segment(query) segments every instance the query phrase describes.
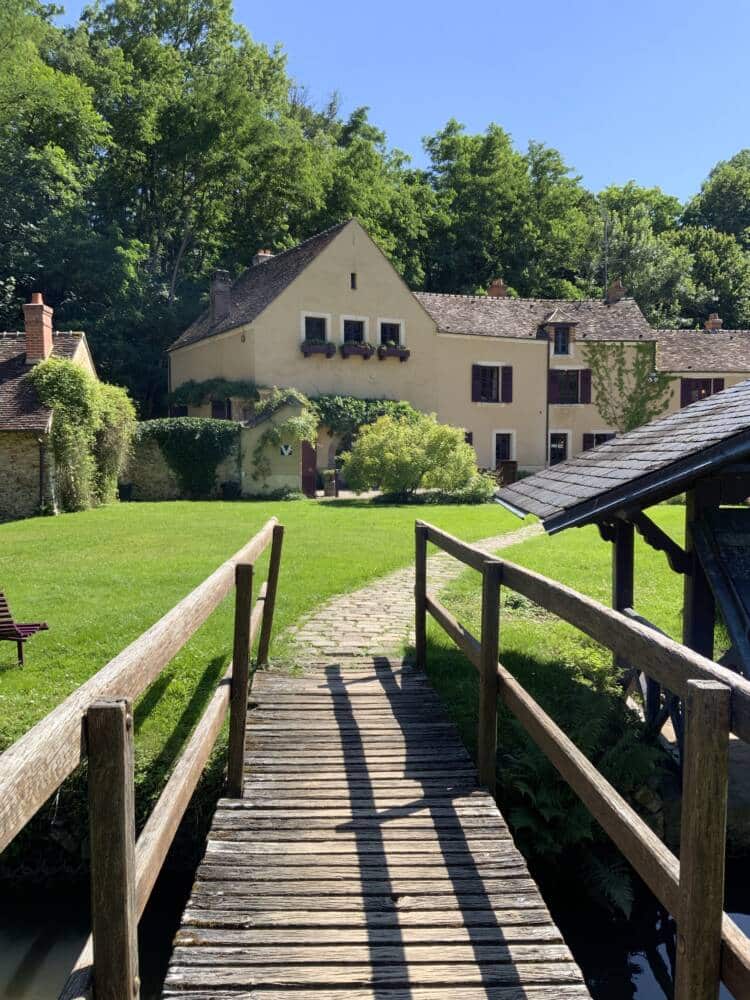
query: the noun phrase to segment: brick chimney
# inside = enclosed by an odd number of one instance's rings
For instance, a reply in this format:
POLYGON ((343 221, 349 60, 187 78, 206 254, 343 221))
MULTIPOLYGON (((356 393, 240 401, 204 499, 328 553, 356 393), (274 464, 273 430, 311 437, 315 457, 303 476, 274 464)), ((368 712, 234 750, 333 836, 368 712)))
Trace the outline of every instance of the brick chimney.
POLYGON ((259 249, 252 259, 252 265, 255 266, 266 262, 272 259, 275 255, 270 251, 266 249, 259 249))
POLYGON ((229 271, 217 269, 212 274, 210 288, 210 311, 212 323, 216 323, 229 315, 231 304, 231 283, 229 271))
POLYGON ((703 325, 707 332, 718 332, 722 327, 723 321, 717 313, 711 313, 703 325))
POLYGON ((35 364, 46 359, 51 355, 53 347, 52 308, 44 304, 42 292, 33 292, 30 302, 23 305, 26 348, 26 364, 35 364))
POLYGON ((626 294, 626 290, 621 280, 619 278, 611 283, 606 293, 605 300, 607 304, 614 304, 620 301, 626 294))
POLYGON ((496 278, 490 284, 487 292, 488 296, 493 297, 502 298, 507 297, 507 287, 502 278, 496 278))

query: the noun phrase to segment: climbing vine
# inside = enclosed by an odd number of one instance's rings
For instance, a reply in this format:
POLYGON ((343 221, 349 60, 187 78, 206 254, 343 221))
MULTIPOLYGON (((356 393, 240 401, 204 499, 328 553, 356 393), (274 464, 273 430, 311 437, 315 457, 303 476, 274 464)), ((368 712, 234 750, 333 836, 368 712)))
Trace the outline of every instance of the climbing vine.
POLYGON ((252 452, 253 478, 265 482, 271 471, 269 449, 287 443, 307 441, 313 445, 317 439, 318 413, 304 394, 293 388, 281 389, 274 387, 264 398, 254 405, 250 423, 257 423, 268 418, 284 407, 298 405, 301 411, 280 421, 270 421, 259 437, 252 452))
POLYGON ((53 411, 51 441, 55 464, 57 491, 62 508, 67 511, 83 510, 115 499, 118 475, 127 460, 136 422, 135 409, 125 390, 99 381, 85 369, 66 359, 50 358, 33 367, 27 377, 40 401, 53 411))
POLYGON ((215 488, 217 467, 239 440, 241 424, 231 421, 192 417, 156 419, 144 422, 137 426, 134 440, 136 444, 152 441, 158 445, 169 467, 176 475, 182 490, 188 497, 201 498, 210 496, 215 488))
POLYGON ((198 382, 194 380, 189 380, 181 385, 171 393, 169 399, 172 404, 198 407, 209 401, 225 401, 231 398, 239 399, 248 402, 258 400, 258 390, 256 385, 253 381, 245 380, 229 380, 221 378, 216 378, 198 382))
POLYGON ((672 393, 670 378, 655 370, 654 345, 649 343, 600 342, 583 344, 585 361, 591 371, 592 387, 596 405, 605 423, 623 433, 649 422, 667 409, 672 393))
POLYGON ((342 450, 349 450, 357 433, 361 427, 373 423, 381 416, 390 416, 411 421, 418 419, 421 414, 407 402, 384 399, 363 399, 351 396, 335 395, 320 395, 311 401, 318 413, 321 424, 329 428, 330 433, 342 436, 342 450))

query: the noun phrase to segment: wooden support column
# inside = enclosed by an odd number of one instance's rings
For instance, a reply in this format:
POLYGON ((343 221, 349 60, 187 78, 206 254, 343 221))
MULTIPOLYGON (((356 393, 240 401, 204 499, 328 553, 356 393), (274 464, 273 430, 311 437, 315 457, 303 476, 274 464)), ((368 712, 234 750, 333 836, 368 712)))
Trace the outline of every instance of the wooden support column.
POLYGON ((243 776, 248 695, 250 647, 250 631, 253 567, 247 564, 238 564, 235 568, 235 607, 231 694, 230 703, 230 725, 228 755, 227 795, 231 798, 241 798, 243 793, 243 776))
POLYGON ((135 848, 133 726, 131 705, 124 700, 93 702, 86 713, 91 870, 91 887, 94 987, 96 1000, 138 1000, 140 985, 138 973, 137 916, 135 898, 135 848))
POLYGON ((731 693, 728 687, 716 681, 691 680, 687 683, 685 740, 683 758, 683 786, 680 855, 680 912, 676 915, 678 919, 675 1000, 715 1000, 719 996, 725 864, 729 734, 731 693))
POLYGON ((417 668, 425 670, 426 665, 426 568, 427 546, 427 526, 418 520, 415 525, 415 660, 417 668))
POLYGON ((688 557, 688 573, 684 579, 683 644, 701 654, 713 660, 715 613, 714 597, 705 574, 695 552, 693 539, 692 526, 706 507, 711 505, 707 491, 698 487, 688 491, 686 495, 685 536, 685 550, 688 557))
POLYGON ((484 565, 482 575, 482 608, 479 707, 477 733, 477 756, 479 781, 494 795, 496 784, 498 678, 500 591, 502 576, 502 562, 488 560, 484 565))
MULTIPOLYGON (((612 605, 615 610, 622 611, 626 608, 632 608, 634 601, 634 527, 632 523, 617 519, 613 526, 612 571, 612 605)), ((616 667, 624 669, 632 666, 616 655, 614 661, 616 667)))
POLYGON ((273 532, 266 593, 263 609, 263 615, 258 650, 257 664, 266 664, 268 660, 280 568, 284 531, 284 527, 278 524, 273 527, 273 532))

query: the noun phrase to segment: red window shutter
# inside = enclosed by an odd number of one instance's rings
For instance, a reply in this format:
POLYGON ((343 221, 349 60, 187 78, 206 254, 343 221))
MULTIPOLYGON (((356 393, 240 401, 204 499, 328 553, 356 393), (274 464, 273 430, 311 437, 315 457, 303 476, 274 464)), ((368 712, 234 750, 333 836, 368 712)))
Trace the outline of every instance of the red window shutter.
POLYGON ((693 387, 693 379, 681 378, 680 395, 680 406, 683 408, 690 404, 693 387))
POLYGON ((553 404, 559 402, 559 393, 558 372, 552 368, 549 372, 549 380, 548 391, 549 403, 553 404))
POLYGON ((580 371, 580 380, 579 384, 580 388, 580 403, 591 404, 591 370, 585 369, 580 371))
POLYGON ((502 366, 501 375, 501 402, 510 404, 513 400, 513 370, 512 366, 502 366))
POLYGON ((481 366, 477 365, 472 365, 471 382, 471 399, 473 402, 477 402, 481 400, 481 366))
POLYGON ((594 446, 594 437, 593 433, 583 433, 583 451, 591 450, 594 446))
POLYGON ((723 378, 714 378, 713 383, 712 392, 715 393, 723 391, 725 387, 725 382, 723 378))

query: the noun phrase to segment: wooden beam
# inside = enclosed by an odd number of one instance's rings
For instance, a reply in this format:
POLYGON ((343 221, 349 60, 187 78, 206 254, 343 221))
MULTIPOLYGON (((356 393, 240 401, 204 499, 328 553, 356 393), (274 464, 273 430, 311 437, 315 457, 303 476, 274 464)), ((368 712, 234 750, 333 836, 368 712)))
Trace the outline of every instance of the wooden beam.
POLYGON ((683 644, 704 656, 713 659, 715 616, 715 603, 713 594, 695 549, 692 526, 709 504, 697 489, 690 489, 686 495, 685 534, 685 549, 691 571, 685 576, 684 587, 683 628, 683 644))
POLYGON ((658 551, 662 551, 666 554, 668 562, 673 571, 683 574, 689 573, 691 569, 691 561, 684 549, 680 546, 642 511, 627 516, 627 520, 634 525, 637 531, 651 547, 658 551))
POLYGON ((426 665, 426 567, 428 528, 422 521, 416 521, 415 526, 415 587, 414 591, 415 603, 415 659, 417 668, 424 670, 426 665))
POLYGON ((277 591, 283 545, 284 527, 277 523, 273 529, 267 584, 263 609, 263 617, 257 657, 258 664, 263 665, 267 663, 271 639, 277 591))
POLYGON ((135 902, 135 828, 133 738, 133 722, 130 704, 122 700, 113 702, 98 701, 89 707, 86 718, 89 758, 88 777, 89 799, 93 955, 95 1000, 137 1000, 139 992, 136 907, 135 902))
POLYGON ((479 781, 494 795, 496 784, 498 680, 497 667, 499 644, 500 588, 502 576, 502 562, 487 559, 484 566, 482 580, 481 651, 479 673, 479 707, 477 727, 477 765, 479 781))
POLYGON ((720 977, 722 924, 724 899, 730 696, 729 687, 713 681, 690 680, 685 700, 686 720, 683 762, 683 785, 680 845, 680 904, 678 918, 675 1000, 717 1000, 720 977))
MULTIPOLYGON (((627 608, 632 607, 634 600, 634 534, 633 525, 618 519, 612 526, 612 605, 615 610, 622 612, 627 608)), ((616 653, 613 658, 614 666, 620 670, 627 670, 632 664, 616 653)))
POLYGON ((230 725, 228 755, 227 795, 231 798, 242 798, 243 774, 248 695, 253 567, 247 564, 236 565, 234 636, 232 667, 232 682, 230 704, 230 725))

